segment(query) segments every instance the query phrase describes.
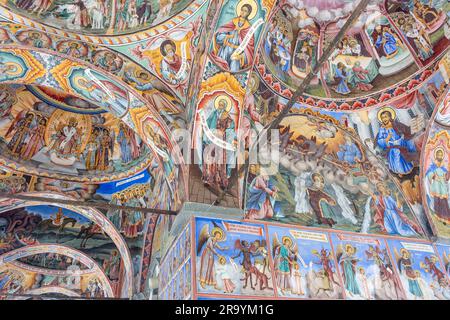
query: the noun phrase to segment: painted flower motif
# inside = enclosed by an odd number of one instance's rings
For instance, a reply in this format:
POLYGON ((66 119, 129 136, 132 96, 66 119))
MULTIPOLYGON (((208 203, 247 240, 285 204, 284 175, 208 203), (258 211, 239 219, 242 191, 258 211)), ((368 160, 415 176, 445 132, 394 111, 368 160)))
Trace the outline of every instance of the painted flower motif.
POLYGON ((363 104, 359 101, 355 101, 352 106, 352 109, 359 109, 363 107, 363 104))
POLYGON ((351 107, 348 103, 344 103, 340 105, 339 109, 342 110, 350 110, 351 108, 351 107))
POLYGON ((330 109, 337 109, 338 107, 338 106, 334 101, 332 102, 328 105, 329 110, 330 109))
POLYGON ((392 94, 384 93, 380 96, 379 101, 382 102, 386 101, 390 99, 391 99, 392 96, 390 95, 392 94))
POLYGON ((285 89, 284 91, 283 89, 282 95, 286 97, 291 98, 293 95, 292 91, 289 89, 285 89))
POLYGON ((266 74, 268 75, 264 75, 264 79, 266 82, 267 83, 270 85, 272 85, 273 81, 272 75, 270 74, 266 74))
POLYGON ((322 100, 319 100, 317 103, 317 107, 326 108, 327 106, 326 102, 322 100))
POLYGON ((404 87, 400 86, 398 87, 394 90, 394 96, 398 96, 406 92, 406 89, 404 87))
POLYGON ((260 74, 264 75, 265 73, 265 65, 260 64, 258 65, 257 66, 257 70, 258 70, 260 74))
POLYGON ((409 90, 413 88, 421 83, 422 82, 416 79, 411 79, 413 80, 409 81, 407 87, 409 90))
POLYGON ((373 98, 369 98, 365 104, 366 107, 372 106, 377 104, 379 102, 373 98))
POLYGON ((279 82, 277 82, 273 84, 273 89, 278 92, 281 93, 281 86, 279 82))
POLYGON ((305 102, 306 102, 306 104, 313 106, 315 106, 315 100, 313 98, 309 97, 308 97, 305 102))

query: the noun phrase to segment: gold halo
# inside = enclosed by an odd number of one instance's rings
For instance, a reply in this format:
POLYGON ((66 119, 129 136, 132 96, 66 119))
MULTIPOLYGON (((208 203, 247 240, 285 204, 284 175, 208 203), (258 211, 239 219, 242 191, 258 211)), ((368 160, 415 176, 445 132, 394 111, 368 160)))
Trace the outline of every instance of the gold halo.
POLYGON ((400 250, 400 254, 403 255, 403 253, 406 253, 408 258, 410 257, 410 255, 409 251, 404 248, 403 248, 401 249, 400 250))
POLYGON ((445 156, 445 151, 443 147, 437 147, 434 152, 434 157, 436 160, 436 155, 438 151, 442 151, 445 156))
POLYGON ((390 107, 384 107, 378 111, 377 116, 379 122, 382 123, 381 118, 381 114, 387 111, 388 112, 392 115, 391 116, 392 120, 396 119, 396 113, 394 109, 390 107))
POLYGON ((255 74, 257 73, 252 73, 249 80, 248 85, 248 89, 251 94, 254 94, 257 90, 259 86, 259 77, 255 74))
POLYGON ((221 228, 217 227, 214 227, 211 232, 212 237, 213 236, 217 233, 218 233, 220 234, 220 238, 217 240, 220 241, 224 240, 224 232, 221 228))
POLYGON ((241 9, 244 4, 247 4, 251 6, 252 8, 252 10, 247 19, 250 20, 254 18, 255 17, 258 10, 258 8, 257 3, 253 0, 242 0, 237 4, 236 9, 236 13, 238 17, 240 14, 241 9))
POLYGON ((356 251, 354 247, 352 245, 348 244, 346 244, 345 249, 346 253, 350 247, 352 251, 354 253, 356 251))
POLYGON ((82 89, 86 90, 89 88, 86 86, 81 84, 80 81, 83 80, 86 82, 88 82, 90 81, 81 76, 75 76, 74 78, 74 82, 78 87, 82 89))
POLYGON ((293 242, 292 243, 292 239, 288 236, 284 236, 283 235, 282 240, 283 245, 287 239, 289 241, 289 245, 287 246, 291 247, 293 242))
POLYGON ((15 69, 12 71, 6 71, 7 74, 11 76, 19 76, 23 71, 23 67, 20 65, 16 63, 12 62, 6 62, 5 65, 8 66, 13 66, 15 69))
POLYGON ((218 108, 219 103, 221 100, 225 100, 227 105, 226 107, 226 111, 229 112, 231 109, 232 103, 230 97, 229 97, 225 95, 221 95, 217 97, 216 97, 214 101, 214 105, 217 110, 218 108))

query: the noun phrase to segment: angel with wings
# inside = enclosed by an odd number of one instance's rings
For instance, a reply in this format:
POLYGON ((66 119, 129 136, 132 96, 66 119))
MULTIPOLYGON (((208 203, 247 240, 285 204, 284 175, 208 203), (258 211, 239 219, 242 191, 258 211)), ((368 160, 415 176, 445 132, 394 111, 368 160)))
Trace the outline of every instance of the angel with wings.
POLYGON ((394 251, 395 257, 397 262, 398 268, 402 276, 404 276, 407 280, 408 286, 408 290, 410 294, 417 298, 423 298, 424 294, 419 283, 418 278, 417 272, 412 268, 413 264, 413 260, 412 260, 410 252, 405 248, 401 248, 399 253, 395 247, 394 251))
POLYGON ((448 283, 448 282, 444 273, 437 267, 438 260, 437 256, 431 255, 430 257, 426 256, 423 262, 420 263, 420 267, 426 271, 427 272, 431 273, 432 277, 439 285, 447 287, 448 283))
POLYGON ((338 246, 337 255, 337 262, 341 265, 343 278, 346 291, 350 296, 361 295, 361 291, 358 284, 356 275, 357 267, 357 263, 361 260, 356 257, 357 248, 349 244, 345 244, 345 252, 342 244, 338 246))
POLYGON ((209 224, 205 224, 202 228, 199 236, 197 248, 197 257, 201 251, 199 274, 200 286, 204 289, 208 286, 214 286, 215 289, 220 290, 217 285, 215 270, 215 257, 220 258, 224 257, 217 252, 228 250, 228 247, 222 247, 217 243, 225 241, 225 232, 214 220, 212 222, 214 226, 210 233, 209 228, 209 224))
POLYGON ((283 295, 287 292, 291 291, 291 277, 294 269, 293 266, 296 261, 298 257, 298 248, 296 244, 292 240, 289 236, 283 236, 281 244, 276 233, 274 235, 272 242, 274 261, 274 265, 276 273, 277 281, 277 285, 280 289, 283 295))

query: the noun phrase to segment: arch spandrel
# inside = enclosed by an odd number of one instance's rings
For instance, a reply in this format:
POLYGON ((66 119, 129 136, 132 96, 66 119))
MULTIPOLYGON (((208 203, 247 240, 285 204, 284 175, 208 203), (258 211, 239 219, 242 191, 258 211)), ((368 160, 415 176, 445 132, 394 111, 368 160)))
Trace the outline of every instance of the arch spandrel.
MULTIPOLYGON (((6 224, 5 236, 9 234, 14 239, 18 238, 18 248, 32 246, 43 243, 50 245, 67 242, 67 238, 63 237, 69 237, 69 245, 72 247, 70 243, 70 238, 77 239, 81 241, 76 249, 83 251, 88 249, 92 244, 88 245, 89 240, 95 233, 102 233, 115 246, 115 250, 111 250, 110 255, 102 258, 101 252, 86 253, 96 260, 104 264, 109 259, 113 256, 112 251, 119 255, 122 262, 124 275, 123 279, 119 283, 115 277, 116 283, 115 296, 126 297, 131 297, 133 294, 133 266, 132 261, 135 256, 132 257, 127 243, 111 221, 106 218, 101 212, 91 208, 76 207, 69 205, 60 205, 54 206, 44 202, 28 201, 17 201, 3 201, 2 210, 3 224, 6 224), (22 226, 16 227, 14 223, 15 219, 19 222, 23 217, 20 215, 32 216, 29 221, 29 226, 22 226), (41 238, 43 233, 55 231, 55 236, 50 240, 46 238, 41 238), (54 226, 55 219, 62 219, 62 225, 61 223, 54 226), (67 234, 63 233, 66 228, 72 230, 67 234), (87 237, 92 228, 92 233, 91 237, 87 237), (8 227, 12 228, 8 232, 8 227), (95 226, 98 230, 94 231, 95 226), (51 211, 53 215, 49 214, 51 211)), ((55 193, 22 193, 25 195, 32 195, 41 196, 50 199, 71 199, 65 196, 55 193)), ((15 252, 14 243, 4 252, 15 252)), ((27 254, 31 255, 38 253, 47 252, 29 250, 27 254)))

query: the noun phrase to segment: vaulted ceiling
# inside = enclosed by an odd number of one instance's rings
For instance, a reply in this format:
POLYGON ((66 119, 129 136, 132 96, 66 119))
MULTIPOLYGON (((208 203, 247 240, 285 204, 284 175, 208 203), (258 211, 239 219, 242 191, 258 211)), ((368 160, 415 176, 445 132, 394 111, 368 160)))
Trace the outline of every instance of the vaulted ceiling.
MULTIPOLYGON (((312 0, 180 0, 176 1, 130 0, 0 0, 0 194, 0 277, 10 276, 21 281, 20 293, 33 295, 48 294, 77 297, 145 297, 146 287, 161 254, 161 237, 171 227, 173 216, 188 201, 240 208, 245 218, 377 234, 387 234, 370 205, 378 193, 389 192, 403 205, 404 216, 415 228, 406 236, 450 238, 450 205, 436 201, 429 174, 443 163, 448 167, 450 150, 450 114, 448 100, 450 26, 448 18, 450 7, 448 1, 312 0), (306 186, 333 193, 339 203, 339 218, 323 220, 309 214, 311 202, 305 200, 306 186), (70 264, 77 271, 70 283, 58 281, 70 264), (279 133, 279 140, 269 139, 270 145, 261 142, 270 129, 279 133), (259 191, 270 189, 270 198, 259 191)), ((1 287, 1 294, 12 293, 1 287)))

